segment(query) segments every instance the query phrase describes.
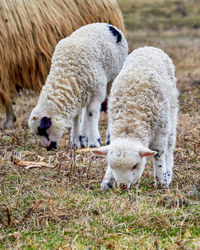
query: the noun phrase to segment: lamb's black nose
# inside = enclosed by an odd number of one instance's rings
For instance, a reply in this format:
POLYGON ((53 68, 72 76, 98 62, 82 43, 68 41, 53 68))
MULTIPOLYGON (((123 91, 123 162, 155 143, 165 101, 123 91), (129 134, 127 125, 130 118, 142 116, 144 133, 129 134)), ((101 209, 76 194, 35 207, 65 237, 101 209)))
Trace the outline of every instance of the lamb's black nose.
POLYGON ((45 149, 49 150, 47 151, 52 150, 57 148, 57 143, 53 141, 51 141, 50 145, 45 149))

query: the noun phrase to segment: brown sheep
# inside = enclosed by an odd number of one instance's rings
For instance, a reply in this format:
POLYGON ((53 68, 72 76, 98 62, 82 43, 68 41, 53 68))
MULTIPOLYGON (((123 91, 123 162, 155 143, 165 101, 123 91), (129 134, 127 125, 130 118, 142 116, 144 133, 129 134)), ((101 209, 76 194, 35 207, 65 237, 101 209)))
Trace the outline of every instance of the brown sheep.
POLYGON ((2 124, 2 128, 12 128, 15 117, 12 107, 13 102, 19 90, 24 89, 32 90, 39 92, 46 79, 50 66, 50 61, 55 47, 59 40, 69 35, 75 30, 84 25, 95 22, 106 22, 116 26, 124 32, 124 25, 122 15, 116 0, 39 0, 35 1, 21 0, 2 0, 0 8, 0 107, 6 111, 6 118, 2 124))

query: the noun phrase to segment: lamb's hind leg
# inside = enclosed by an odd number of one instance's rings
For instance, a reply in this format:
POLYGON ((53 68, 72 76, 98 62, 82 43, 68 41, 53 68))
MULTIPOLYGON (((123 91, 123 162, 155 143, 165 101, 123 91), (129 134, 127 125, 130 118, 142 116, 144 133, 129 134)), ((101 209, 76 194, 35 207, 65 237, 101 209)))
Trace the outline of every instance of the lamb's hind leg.
POLYGON ((95 100, 95 97, 87 106, 85 115, 87 116, 87 135, 86 135, 88 142, 88 146, 91 147, 100 147, 100 135, 98 127, 98 125, 100 114, 100 107, 101 103, 95 100))
POLYGON ((7 104, 5 108, 6 110, 6 117, 4 121, 2 122, 1 127, 2 130, 6 128, 11 129, 13 129, 13 122, 17 121, 16 120, 16 117, 13 110, 12 105, 13 104, 7 104))
POLYGON ((84 117, 84 121, 82 125, 82 143, 83 145, 85 140, 85 142, 90 147, 100 147, 101 143, 100 139, 100 135, 98 127, 99 120, 100 114, 100 108, 101 104, 105 97, 105 93, 103 91, 99 93, 92 97, 88 105, 87 105, 84 117))

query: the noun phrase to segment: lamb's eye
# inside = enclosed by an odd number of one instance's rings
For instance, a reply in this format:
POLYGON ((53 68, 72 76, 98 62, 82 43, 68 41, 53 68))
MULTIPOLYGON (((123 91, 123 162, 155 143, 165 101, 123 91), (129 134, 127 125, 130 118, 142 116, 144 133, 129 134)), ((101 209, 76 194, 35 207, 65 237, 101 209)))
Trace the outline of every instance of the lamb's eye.
POLYGON ((131 170, 133 171, 134 170, 137 168, 137 164, 135 164, 132 168, 131 170))

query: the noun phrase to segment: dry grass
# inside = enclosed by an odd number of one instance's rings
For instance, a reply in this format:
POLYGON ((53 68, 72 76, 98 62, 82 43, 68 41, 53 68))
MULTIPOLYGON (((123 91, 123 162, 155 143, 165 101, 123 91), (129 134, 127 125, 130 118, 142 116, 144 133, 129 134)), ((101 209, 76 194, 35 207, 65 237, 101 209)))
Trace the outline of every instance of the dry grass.
POLYGON ((153 30, 158 30, 162 31, 164 29, 175 29, 183 27, 187 27, 196 29, 200 28, 200 1, 198 0, 150 0, 152 1, 146 0, 139 1, 133 0, 118 0, 121 8, 122 8, 124 17, 126 21, 126 26, 130 29, 138 30, 139 29, 149 28, 153 30))
MULTIPOLYGON (((172 184, 168 190, 156 189, 153 184, 153 173, 151 161, 147 166, 140 183, 127 192, 121 192, 116 188, 106 192, 100 191, 100 183, 104 175, 106 164, 105 160, 94 157, 88 153, 82 154, 77 154, 69 148, 68 132, 63 139, 57 152, 48 152, 39 145, 35 138, 31 135, 27 126, 27 120, 31 110, 36 102, 36 96, 24 94, 18 100, 15 109, 18 118, 15 131, 3 131, 0 135, 0 248, 49 249, 167 249, 200 249, 200 119, 200 53, 200 29, 190 29, 184 26, 180 29, 152 29, 143 23, 140 30, 134 29, 134 17, 132 22, 133 30, 128 23, 128 39, 131 50, 139 46, 152 45, 164 49, 173 59, 177 69, 178 86, 180 91, 180 103, 181 107, 177 137, 177 148, 175 152, 175 159, 174 176, 172 184), (28 169, 15 165, 12 157, 17 157, 23 160, 45 162, 56 167, 53 169, 44 168, 28 169)), ((154 8, 153 2, 163 4, 167 1, 143 1, 135 7, 137 15, 140 15, 140 8, 144 8, 143 4, 148 2, 148 8, 154 8)), ((105 114, 101 114, 100 130, 104 137, 107 122, 105 114)), ((125 11, 135 17, 129 5, 125 6, 125 2, 124 0, 125 11)), ((188 1, 181 1, 191 8, 197 1, 191 1, 191 7, 188 1)), ((178 1, 168 1, 175 6, 178 1)), ((158 16, 154 11, 152 15, 158 16)), ((132 0, 127 2, 132 5, 132 0)))

